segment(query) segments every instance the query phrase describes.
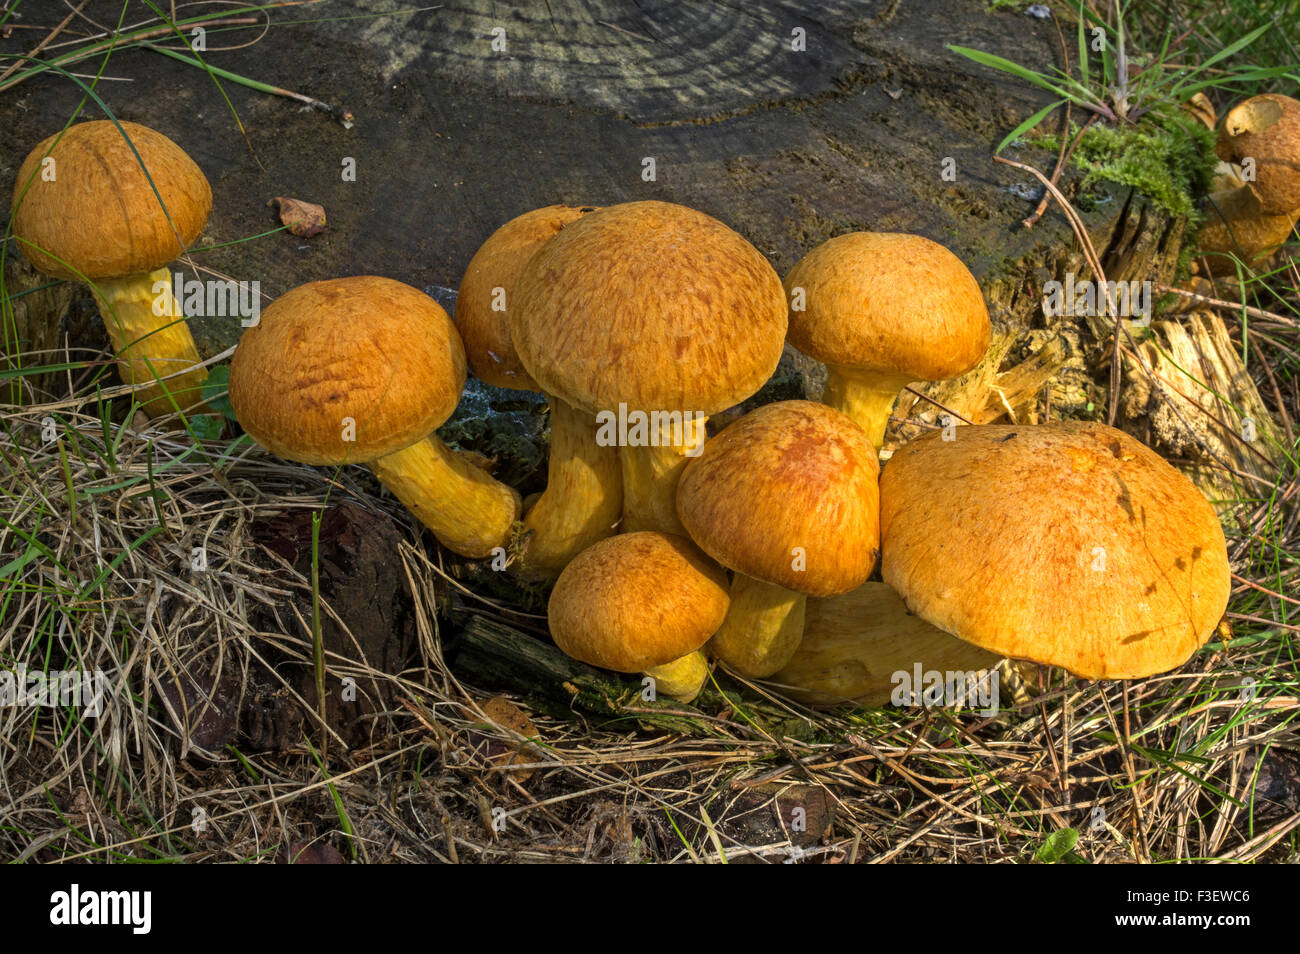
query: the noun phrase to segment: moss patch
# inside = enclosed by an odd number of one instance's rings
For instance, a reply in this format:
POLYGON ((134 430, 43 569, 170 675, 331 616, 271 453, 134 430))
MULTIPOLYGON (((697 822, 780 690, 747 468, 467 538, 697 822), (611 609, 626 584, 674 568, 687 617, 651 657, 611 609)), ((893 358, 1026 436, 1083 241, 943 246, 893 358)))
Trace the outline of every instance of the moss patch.
POLYGON ((1075 151, 1073 161, 1085 174, 1084 187, 1103 179, 1131 187, 1149 197, 1156 205, 1177 216, 1186 216, 1194 223, 1198 221, 1198 200, 1208 189, 1217 160, 1213 150, 1214 134, 1199 123, 1183 116, 1177 109, 1166 112, 1148 114, 1137 127, 1114 127, 1096 124, 1086 132, 1075 151))

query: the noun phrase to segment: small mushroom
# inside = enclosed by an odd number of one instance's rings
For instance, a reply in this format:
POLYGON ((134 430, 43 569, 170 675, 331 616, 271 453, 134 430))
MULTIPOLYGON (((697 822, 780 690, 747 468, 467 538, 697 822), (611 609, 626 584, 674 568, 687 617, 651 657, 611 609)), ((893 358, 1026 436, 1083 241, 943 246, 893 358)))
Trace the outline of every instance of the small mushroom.
POLYGON ((966 373, 978 364, 988 348, 992 328, 980 286, 965 265, 947 248, 921 236, 897 233, 853 232, 830 239, 807 254, 787 275, 784 284, 789 301, 789 341, 795 348, 828 366, 823 402, 851 417, 869 436, 878 450, 882 446, 890 412, 901 389, 914 381, 940 381, 966 373))
POLYGON ((1148 448, 1121 431, 1092 422, 1063 422, 1033 426, 982 425, 958 428, 950 441, 935 432, 903 445, 884 467, 881 479, 882 576, 915 614, 938 628, 1000 656, 1058 666, 1087 679, 1135 679, 1170 670, 1186 661, 1210 636, 1224 613, 1231 586, 1225 539, 1213 507, 1189 479, 1148 448))
POLYGON ((768 677, 787 664, 803 637, 806 595, 825 597, 849 591, 864 583, 876 564, 879 542, 878 462, 875 450, 863 432, 848 417, 826 406, 805 400, 767 404, 733 422, 705 445, 699 457, 689 462, 678 485, 677 512, 689 535, 705 552, 733 572, 730 611, 709 643, 708 652, 742 674, 754 678, 768 677))
POLYGON ((443 444, 432 432, 450 416, 459 402, 467 373, 463 346, 451 320, 436 302, 412 287, 387 278, 366 276, 304 283, 264 308, 259 324, 245 331, 231 360, 229 395, 239 423, 257 442, 282 458, 317 465, 368 464, 382 483, 429 528, 444 546, 461 555, 480 559, 506 543, 521 506, 518 494, 443 444))
POLYGON ((1229 165, 1229 174, 1218 179, 1208 199, 1207 220, 1198 235, 1198 243, 1206 255, 1211 274, 1235 274, 1237 258, 1253 269, 1263 267, 1278 247, 1289 241, 1300 215, 1300 101, 1279 94, 1264 94, 1247 100, 1233 108, 1223 120, 1215 151, 1229 165), (1245 182, 1243 165, 1249 162, 1253 166, 1254 180, 1245 182))
POLYGON ((560 650, 585 663, 619 672, 646 672, 656 680, 656 692, 686 701, 695 698, 708 672, 698 651, 726 617, 729 602, 725 573, 684 537, 643 531, 618 535, 596 543, 573 559, 560 574, 548 602, 548 620, 551 634, 560 650))
MULTIPOLYGON (((616 531, 623 505, 622 480, 616 447, 597 444, 595 415, 578 410, 553 394, 546 394, 552 431, 546 489, 526 510, 524 517, 525 542, 516 567, 522 577, 537 579, 553 579, 576 554, 616 531)), ((533 254, 565 227, 595 209, 555 205, 527 212, 497 229, 474 254, 460 284, 454 318, 463 338, 470 369, 483 381, 496 387, 542 391, 520 362, 509 332, 508 316, 516 306, 516 282, 533 254)))
POLYGON ((178 257, 202 232, 211 210, 211 189, 201 170, 175 142, 158 132, 135 123, 105 121, 78 123, 36 145, 18 171, 11 211, 12 230, 24 255, 35 268, 52 277, 88 283, 97 301, 125 384, 155 383, 136 392, 147 414, 155 416, 201 403, 201 385, 207 377, 192 336, 171 291, 171 277, 163 266, 178 257), (157 380, 188 368, 194 369, 163 382, 157 380), (153 288, 160 282, 165 290, 157 294, 153 288))
POLYGON ((674 508, 675 485, 688 459, 704 441, 706 417, 739 403, 757 391, 777 368, 786 330, 786 312, 778 277, 764 257, 740 235, 705 213, 663 202, 643 201, 604 207, 567 226, 532 257, 516 286, 515 306, 509 316, 511 334, 521 363, 547 393, 556 395, 578 410, 630 425, 617 433, 624 497, 622 529, 682 533, 674 508))

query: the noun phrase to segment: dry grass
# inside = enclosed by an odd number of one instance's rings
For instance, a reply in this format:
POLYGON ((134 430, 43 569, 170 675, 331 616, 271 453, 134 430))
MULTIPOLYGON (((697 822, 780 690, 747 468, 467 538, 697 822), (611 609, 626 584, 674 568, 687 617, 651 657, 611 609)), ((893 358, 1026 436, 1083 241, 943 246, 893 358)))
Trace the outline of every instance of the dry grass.
POLYGON ((409 518, 356 467, 333 473, 278 461, 246 442, 199 442, 161 422, 139 427, 97 416, 105 409, 89 396, 56 404, 2 408, 5 512, 0 537, 0 657, 6 668, 103 670, 113 687, 98 719, 67 707, 0 707, 0 857, 27 860, 268 860, 289 843, 321 839, 364 861, 1030 861, 1054 830, 1079 830, 1073 856, 1094 861, 1197 859, 1299 859, 1300 806, 1276 779, 1298 772, 1294 599, 1297 537, 1294 472, 1282 476, 1272 502, 1242 504, 1229 547, 1239 579, 1232 603, 1237 637, 1213 643, 1179 672, 1131 684, 1062 682, 1058 674, 1028 706, 990 718, 946 709, 812 712, 765 689, 722 680, 733 701, 705 712, 695 733, 666 732, 636 718, 602 719, 541 706, 531 715, 541 742, 510 766, 503 758, 522 738, 483 712, 489 693, 461 682, 444 657, 448 623, 473 610, 525 628, 538 622, 477 598, 457 565, 443 566, 409 518), (311 581, 255 540, 254 528, 285 512, 317 510, 329 494, 396 521, 405 539, 396 562, 416 639, 407 669, 394 676, 340 653, 326 659, 331 678, 349 674, 379 706, 369 741, 352 749, 322 724, 291 678, 268 688, 258 681, 312 659, 311 581), (249 749, 246 723, 234 743, 212 753, 193 746, 202 702, 189 713, 164 691, 181 673, 227 674, 242 700, 276 695, 302 728, 280 751, 249 749), (58 440, 41 440, 47 418, 57 421, 58 440), (194 548, 205 548, 206 570, 191 569, 194 548))

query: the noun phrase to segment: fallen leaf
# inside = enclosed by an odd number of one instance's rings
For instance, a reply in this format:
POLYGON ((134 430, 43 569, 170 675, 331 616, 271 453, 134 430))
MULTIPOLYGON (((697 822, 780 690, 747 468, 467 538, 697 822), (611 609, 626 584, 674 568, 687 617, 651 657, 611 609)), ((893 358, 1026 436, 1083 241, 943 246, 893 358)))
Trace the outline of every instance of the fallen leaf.
POLYGON ((280 221, 293 235, 306 238, 320 234, 326 226, 326 215, 323 206, 297 199, 277 196, 268 201, 268 207, 278 207, 280 221))
MULTIPOLYGON (((472 733, 476 742, 483 745, 483 753, 493 765, 509 767, 518 764, 526 764, 541 761, 541 754, 536 746, 505 741, 472 733)), ((541 734, 525 713, 502 695, 492 697, 482 705, 482 712, 489 720, 526 738, 539 738, 541 734)), ((511 772, 516 781, 525 782, 535 773, 533 769, 522 769, 511 772)))

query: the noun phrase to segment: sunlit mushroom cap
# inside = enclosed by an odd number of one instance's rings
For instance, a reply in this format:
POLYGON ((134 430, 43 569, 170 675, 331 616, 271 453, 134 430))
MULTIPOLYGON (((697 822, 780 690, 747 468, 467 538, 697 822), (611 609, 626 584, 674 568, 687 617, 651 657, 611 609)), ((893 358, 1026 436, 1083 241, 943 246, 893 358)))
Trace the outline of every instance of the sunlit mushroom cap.
POLYGON ((1281 94, 1263 94, 1249 99, 1233 108, 1224 119, 1215 150, 1221 159, 1239 164, 1248 159, 1253 159, 1255 180, 1250 184, 1266 214, 1281 214, 1300 210, 1300 101, 1281 94))
POLYGON ((229 397, 241 426, 260 444, 282 458, 320 465, 367 462, 412 445, 430 434, 452 414, 459 402, 466 378, 465 352, 448 314, 430 297, 401 282, 381 277, 363 276, 307 283, 283 295, 262 310, 259 323, 245 331, 230 362, 229 397))
POLYGON ((723 429, 684 470, 677 489, 677 511, 684 528, 707 554, 734 571, 805 594, 825 596, 846 592, 864 582, 876 564, 879 542, 878 456, 871 441, 849 417, 827 406, 807 401, 787 401, 761 406, 723 429))
POLYGON ((1028 426, 957 427, 952 441, 935 432, 902 446, 884 467, 881 482, 882 574, 914 613, 941 629, 1000 655, 1058 666, 1084 678, 1140 678, 1182 665, 1209 637, 1225 610, 1231 583, 1224 536, 1213 508, 1191 481, 1142 444, 1118 430, 1097 423, 1071 422, 1028 426))
POLYGON ((201 234, 212 208, 211 188, 201 170, 177 144, 162 134, 138 124, 103 120, 75 124, 51 147, 58 135, 48 137, 33 149, 17 172, 12 209, 12 226, 24 255, 37 269, 49 275, 71 280, 124 277, 157 269, 178 257, 201 234))
POLYGON ((793 346, 817 360, 848 368, 873 370, 913 380, 943 380, 965 373, 979 362, 987 350, 991 332, 987 309, 979 285, 965 265, 947 248, 921 236, 898 233, 853 232, 830 239, 808 253, 788 274, 783 285, 791 300, 789 339, 793 346))
POLYGON ((730 603, 725 572, 683 537, 644 531, 613 536, 584 550, 565 567, 552 592, 548 606, 549 629, 557 645, 567 654, 589 664, 621 672, 637 672, 667 663, 700 648, 721 625, 730 603))
POLYGON ((786 331, 786 309, 779 278, 762 254, 736 232, 704 213, 665 202, 643 201, 604 207, 567 226, 533 256, 516 286, 515 306, 510 313, 511 334, 521 363, 544 390, 587 412, 616 411, 622 402, 631 410, 715 413, 749 398, 770 377, 780 360, 786 331))
POLYGON ((515 285, 533 254, 564 227, 594 209, 553 205, 527 212, 502 225, 488 238, 471 259, 458 289, 454 319, 464 344, 471 371, 481 380, 496 387, 536 391, 541 389, 520 363, 509 331, 508 314, 514 303, 515 285))

